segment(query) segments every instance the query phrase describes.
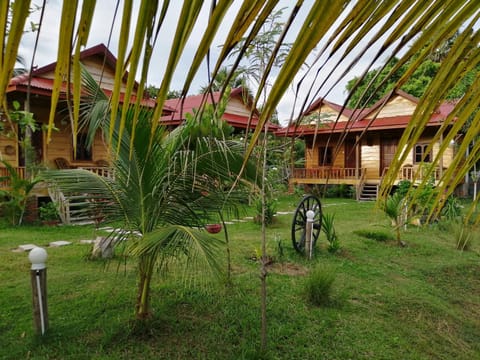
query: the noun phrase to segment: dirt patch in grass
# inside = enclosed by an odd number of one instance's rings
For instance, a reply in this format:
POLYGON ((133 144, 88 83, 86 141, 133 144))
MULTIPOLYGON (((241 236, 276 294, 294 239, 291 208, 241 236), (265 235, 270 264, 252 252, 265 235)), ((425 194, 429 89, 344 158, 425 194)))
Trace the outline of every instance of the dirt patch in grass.
POLYGON ((307 274, 308 272, 307 268, 298 264, 292 263, 278 263, 274 262, 274 263, 269 264, 268 269, 271 272, 277 274, 295 276, 302 276, 307 274))
POLYGON ((341 251, 336 252, 338 253, 336 254, 341 257, 355 262, 356 258, 349 250, 343 248, 339 250, 341 251))

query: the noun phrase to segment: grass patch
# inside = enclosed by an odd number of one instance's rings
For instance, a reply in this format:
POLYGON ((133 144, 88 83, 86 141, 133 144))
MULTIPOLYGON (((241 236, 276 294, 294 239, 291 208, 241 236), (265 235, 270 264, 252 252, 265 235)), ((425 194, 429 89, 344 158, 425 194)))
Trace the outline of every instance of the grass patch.
MULTIPOLYGON (((344 199, 326 199, 321 204, 335 214, 335 230, 342 243, 342 250, 334 255, 328 252, 329 244, 323 232, 318 238, 314 260, 308 261, 294 251, 290 240, 291 214, 278 216, 267 232, 267 252, 273 259, 267 279, 268 359, 480 359, 480 294, 478 245, 474 242, 469 252, 456 251, 454 234, 434 226, 410 229, 401 236, 409 245, 404 248, 365 241, 351 229, 362 229, 366 223, 390 225, 389 220, 370 203, 359 203, 344 199), (338 300, 337 284, 341 290, 341 306, 312 306, 305 296, 305 284, 319 267, 335 269, 333 304, 338 300)), ((97 232, 91 227, 20 227, 0 226, 0 359, 121 359, 144 358, 169 359, 254 359, 259 357, 260 335, 259 262, 251 258, 260 245, 260 226, 249 220, 228 225, 232 260, 232 284, 212 283, 209 288, 187 287, 175 276, 155 276, 152 286, 153 317, 143 326, 132 321, 136 286, 135 261, 116 258, 110 262, 86 260, 90 245, 80 244, 79 240, 94 238, 97 232), (33 333, 29 263, 26 253, 11 252, 18 244, 33 243, 43 246, 54 240, 70 240, 72 245, 60 248, 48 248, 47 272, 50 328, 46 336, 39 338, 33 333)), ((285 197, 278 200, 278 211, 293 211, 299 199, 295 197, 285 197)))
POLYGON ((375 230, 363 229, 359 229, 352 232, 357 235, 365 238, 383 242, 390 240, 394 240, 394 238, 392 234, 386 231, 375 230))

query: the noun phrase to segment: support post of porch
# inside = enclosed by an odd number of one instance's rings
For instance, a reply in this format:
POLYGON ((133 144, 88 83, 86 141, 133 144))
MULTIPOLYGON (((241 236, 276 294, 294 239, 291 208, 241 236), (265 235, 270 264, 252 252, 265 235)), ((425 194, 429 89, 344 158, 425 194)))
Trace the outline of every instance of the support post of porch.
POLYGON ((360 197, 360 186, 359 181, 360 175, 359 177, 360 161, 360 157, 361 151, 360 153, 361 148, 360 147, 360 139, 359 135, 356 135, 355 150, 356 154, 355 165, 355 169, 356 189, 356 201, 359 201, 360 197))

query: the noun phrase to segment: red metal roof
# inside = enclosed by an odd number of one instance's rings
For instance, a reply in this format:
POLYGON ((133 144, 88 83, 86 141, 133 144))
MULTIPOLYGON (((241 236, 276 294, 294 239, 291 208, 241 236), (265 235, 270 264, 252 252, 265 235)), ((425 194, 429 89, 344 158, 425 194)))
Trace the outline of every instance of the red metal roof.
MULTIPOLYGON (((342 133, 346 131, 353 132, 374 131, 392 129, 402 129, 406 128, 412 117, 411 115, 396 116, 367 119, 365 118, 381 108, 381 105, 393 98, 393 94, 404 97, 418 104, 418 99, 401 91, 398 90, 393 93, 388 94, 385 98, 376 103, 372 108, 366 109, 358 112, 348 109, 351 117, 349 121, 329 122, 325 122, 318 126, 314 125, 292 125, 279 129, 276 133, 277 136, 301 136, 319 134, 342 133)), ((440 126, 454 108, 455 102, 446 101, 442 103, 432 115, 426 126, 440 126)), ((328 103, 323 100, 317 103, 317 108, 323 103, 330 105, 334 103, 328 103)), ((342 108, 340 105, 334 104, 338 108, 342 108)))
MULTIPOLYGON (((54 81, 53 79, 37 77, 32 77, 30 85, 30 89, 31 93, 41 95, 47 96, 51 96, 53 88, 54 81)), ((7 89, 8 94, 15 91, 24 92, 28 91, 27 90, 28 84, 28 73, 27 75, 23 75, 12 78, 7 89)), ((141 101, 141 105, 152 108, 156 106, 156 102, 155 99, 145 98, 141 101)), ((167 106, 163 106, 163 112, 165 116, 175 111, 173 109, 167 106)), ((136 96, 131 94, 130 99, 130 103, 136 103, 136 96)), ((102 89, 107 96, 110 96, 112 92, 107 89, 102 89)), ((123 103, 124 101, 124 93, 120 93, 120 102, 123 103)), ((66 86, 65 82, 62 86, 62 91, 64 94, 66 90, 66 86)))
MULTIPOLYGON (((187 96, 182 100, 181 98, 169 99, 164 103, 170 108, 174 109, 176 111, 170 115, 162 116, 160 122, 165 125, 180 125, 186 118, 186 113, 193 113, 193 110, 201 107, 202 103, 211 104, 220 102, 220 92, 213 92, 211 93, 187 96)), ((229 113, 227 108, 222 118, 230 125, 238 129, 255 129, 259 120, 257 111, 255 111, 251 118, 249 116, 237 114, 229 113)), ((250 110, 251 100, 248 96, 244 96, 244 91, 242 87, 231 89, 230 98, 238 97, 245 103, 246 108, 250 110)), ((269 131, 275 131, 281 127, 277 125, 269 123, 269 131)))
MULTIPOLYGON (((46 96, 51 96, 52 90, 53 90, 54 80, 43 76, 45 74, 51 73, 55 68, 56 64, 55 62, 32 71, 30 83, 30 93, 46 96)), ((100 44, 82 51, 80 57, 81 60, 96 56, 103 58, 105 57, 106 64, 114 69, 116 64, 116 57, 102 44, 100 44)), ((11 79, 8 86, 7 91, 9 93, 17 91, 20 92, 28 92, 29 73, 26 74, 22 74, 11 79)), ((141 105, 153 108, 157 105, 154 99, 145 98, 141 100, 141 105)), ((163 108, 163 114, 165 115, 170 114, 175 110, 165 105, 163 108)), ((130 96, 130 103, 135 103, 136 99, 135 95, 130 96)), ((111 91, 107 89, 101 89, 109 96, 111 95, 111 91)), ((124 95, 123 92, 120 96, 120 102, 124 103, 124 95)), ((66 91, 66 83, 64 83, 61 89, 63 93, 66 91)), ((137 83, 134 87, 137 88, 137 83)))

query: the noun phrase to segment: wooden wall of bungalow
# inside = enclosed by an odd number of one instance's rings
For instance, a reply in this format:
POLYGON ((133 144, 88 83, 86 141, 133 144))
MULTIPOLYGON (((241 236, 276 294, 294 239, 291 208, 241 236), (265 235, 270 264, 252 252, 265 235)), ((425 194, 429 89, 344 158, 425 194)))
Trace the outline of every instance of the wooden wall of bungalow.
MULTIPOLYGON (((112 91, 114 86, 115 73, 113 68, 104 65, 102 56, 91 56, 93 57, 86 58, 82 60, 82 63, 92 77, 100 86, 104 90, 112 91)), ((54 79, 55 75, 54 71, 41 74, 41 77, 47 79, 54 79)), ((121 90, 122 94, 126 88, 124 83, 122 83, 121 90)))
MULTIPOLYGON (((366 170, 365 179, 371 182, 379 182, 382 175, 382 146, 390 140, 394 143, 398 143, 401 135, 401 131, 391 131, 389 132, 377 131, 375 132, 370 132, 360 140, 360 148, 358 152, 353 147, 356 140, 355 136, 351 134, 341 146, 337 146, 339 138, 339 134, 325 135, 314 137, 312 136, 306 139, 305 166, 306 169, 315 169, 326 167, 337 169, 350 168, 356 163, 355 156, 355 152, 360 154, 359 168, 366 170), (325 148, 331 147, 331 162, 328 162, 330 155, 325 156, 325 148), (347 164, 347 157, 353 157, 349 164, 347 164), (327 159, 327 163, 323 162, 327 159), (313 143, 315 137, 315 144, 313 143)), ((455 150, 453 145, 449 145, 442 158, 435 166, 445 168, 449 167, 452 162, 455 150)), ((410 151, 402 165, 404 167, 411 167, 416 171, 420 165, 415 160, 415 148, 410 151)), ((423 147, 429 145, 434 135, 435 130, 431 129, 426 131, 419 140, 417 144, 423 147)), ((436 142, 433 147, 431 158, 433 162, 438 152, 441 143, 436 142)), ((329 182, 342 182, 342 180, 330 179, 329 182)), ((355 183, 351 178, 344 183, 355 183)))
MULTIPOLYGON (((33 141, 36 148, 38 162, 50 168, 55 168, 55 164, 54 160, 57 158, 64 158, 73 166, 94 166, 100 160, 108 160, 109 156, 107 147, 100 131, 96 135, 94 142, 91 149, 92 158, 88 160, 76 158, 73 149, 73 143, 72 134, 68 112, 65 101, 60 99, 57 109, 55 119, 55 126, 59 131, 52 131, 51 140, 47 145, 46 134, 40 130, 33 134, 33 141)), ((103 57, 99 55, 95 55, 81 60, 92 76, 101 86, 103 90, 112 91, 114 84, 114 69, 108 66, 104 66, 103 57)), ((34 114, 34 118, 40 126, 48 123, 50 107, 50 98, 48 90, 45 90, 45 95, 32 94, 30 102, 30 111, 34 114)), ((19 150, 17 141, 15 137, 9 138, 0 134, 0 158, 5 160, 15 167, 19 167, 23 166, 19 150)), ((26 95, 20 92, 8 93, 8 100, 10 104, 15 100, 22 104, 24 103, 26 95)), ((50 71, 39 75, 41 78, 50 79, 54 79, 54 68, 50 71)), ((124 83, 121 90, 125 89, 124 83)))
MULTIPOLYGON (((37 155, 37 161, 48 168, 56 168, 54 160, 57 158, 64 158, 74 166, 93 166, 98 160, 107 160, 109 156, 107 148, 100 131, 97 133, 91 150, 92 158, 89 160, 76 159, 74 155, 72 133, 68 113, 65 102, 61 100, 56 112, 55 121, 55 126, 59 131, 52 131, 51 140, 48 144, 46 131, 41 130, 42 125, 48 124, 50 99, 46 97, 42 97, 33 95, 31 100, 30 109, 40 129, 32 134, 32 139, 37 155)), ((15 167, 24 165, 21 161, 18 144, 15 138, 8 139, 2 137, 2 148, 9 146, 14 148, 15 153, 7 156, 1 156, 15 167)), ((25 101, 16 95, 15 100, 20 101, 25 101)))

